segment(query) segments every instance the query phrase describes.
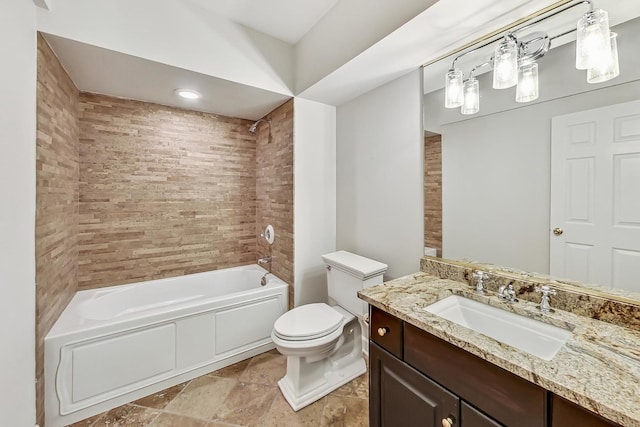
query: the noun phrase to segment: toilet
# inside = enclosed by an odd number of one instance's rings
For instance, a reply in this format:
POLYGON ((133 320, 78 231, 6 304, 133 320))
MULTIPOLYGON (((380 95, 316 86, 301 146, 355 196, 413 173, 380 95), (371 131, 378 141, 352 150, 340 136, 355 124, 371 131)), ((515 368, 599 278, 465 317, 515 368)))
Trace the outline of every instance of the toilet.
POLYGON ((299 306, 285 313, 276 320, 271 336, 278 351, 287 357, 287 374, 277 383, 288 403, 296 411, 310 404, 357 377, 366 372, 366 365, 362 356, 363 338, 362 316, 367 312, 367 304, 357 297, 357 292, 364 288, 382 283, 388 265, 345 251, 339 251, 321 256, 327 267, 327 280, 329 301, 331 305, 323 303, 316 303, 299 306))

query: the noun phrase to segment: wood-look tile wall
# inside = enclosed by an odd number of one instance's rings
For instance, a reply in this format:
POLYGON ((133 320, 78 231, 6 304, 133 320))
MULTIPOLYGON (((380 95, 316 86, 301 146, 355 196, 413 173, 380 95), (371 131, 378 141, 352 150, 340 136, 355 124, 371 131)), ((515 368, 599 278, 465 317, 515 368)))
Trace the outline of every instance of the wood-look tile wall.
POLYGON ((272 123, 260 122, 257 133, 257 164, 256 189, 257 199, 256 232, 258 236, 267 224, 273 224, 275 231, 275 241, 270 249, 264 239, 258 238, 258 256, 268 255, 270 250, 273 257, 272 272, 290 285, 289 292, 289 302, 291 307, 293 300, 294 266, 293 203, 293 100, 289 100, 266 116, 272 123))
POLYGON ((35 254, 36 258, 36 346, 37 422, 43 426, 44 416, 44 338, 75 293, 77 286, 77 268, 78 248, 77 243, 78 209, 78 91, 43 37, 38 35, 37 47, 38 51, 37 97, 36 194, 35 254))
POLYGON ((100 95, 81 93, 80 98, 80 208, 79 239, 79 289, 107 286, 213 270, 256 262, 256 139, 248 130, 250 121, 100 95))
POLYGON ((424 184, 424 234, 425 246, 436 248, 438 256, 442 256, 442 169, 441 138, 440 134, 435 136, 425 137, 424 184))

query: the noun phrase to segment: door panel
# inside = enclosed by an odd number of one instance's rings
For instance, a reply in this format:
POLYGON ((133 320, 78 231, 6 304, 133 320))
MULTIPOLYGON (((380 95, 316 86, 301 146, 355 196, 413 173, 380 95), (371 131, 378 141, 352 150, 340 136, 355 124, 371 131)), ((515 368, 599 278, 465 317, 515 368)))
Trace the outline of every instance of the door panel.
POLYGON ((563 233, 553 233, 550 240, 550 274, 554 276, 630 290, 640 291, 640 284, 633 279, 633 265, 640 261, 640 101, 635 101, 556 117, 552 119, 551 205, 550 220, 551 230, 562 229, 563 233))

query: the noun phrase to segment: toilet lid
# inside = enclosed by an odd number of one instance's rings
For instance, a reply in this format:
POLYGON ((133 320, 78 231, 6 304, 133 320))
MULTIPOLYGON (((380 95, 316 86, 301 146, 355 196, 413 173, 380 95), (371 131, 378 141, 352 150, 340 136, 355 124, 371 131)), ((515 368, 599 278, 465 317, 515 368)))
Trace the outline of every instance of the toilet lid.
POLYGON ((343 317, 340 313, 324 303, 314 303, 300 306, 288 311, 277 319, 274 325, 274 333, 280 338, 293 341, 306 340, 322 337, 336 330, 342 323, 343 317))

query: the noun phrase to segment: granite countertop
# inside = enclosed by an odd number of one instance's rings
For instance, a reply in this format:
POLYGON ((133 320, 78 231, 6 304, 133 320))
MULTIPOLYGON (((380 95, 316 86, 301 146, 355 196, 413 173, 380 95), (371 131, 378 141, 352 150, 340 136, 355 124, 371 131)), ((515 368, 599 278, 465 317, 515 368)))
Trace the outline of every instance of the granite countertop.
POLYGON ((640 332, 560 310, 544 315, 536 308, 537 304, 525 301, 509 304, 501 300, 492 292, 482 295, 475 294, 468 284, 440 278, 424 273, 416 273, 359 291, 359 297, 368 303, 506 370, 617 423, 627 426, 640 427, 640 332), (463 296, 571 330, 573 334, 552 360, 546 361, 486 336, 463 327, 426 311, 424 307, 453 294, 463 296))

